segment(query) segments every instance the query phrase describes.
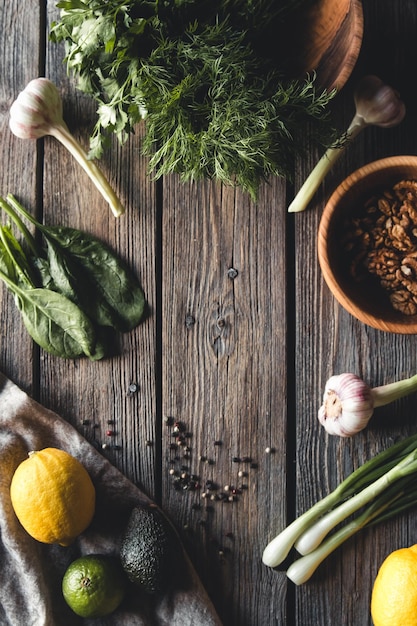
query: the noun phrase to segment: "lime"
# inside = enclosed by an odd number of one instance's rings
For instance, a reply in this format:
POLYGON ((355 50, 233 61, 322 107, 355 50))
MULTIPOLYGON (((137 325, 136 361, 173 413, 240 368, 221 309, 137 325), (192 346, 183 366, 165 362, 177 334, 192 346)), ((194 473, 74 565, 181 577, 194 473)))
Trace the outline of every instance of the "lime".
POLYGON ((95 554, 80 557, 70 564, 64 575, 62 583, 62 590, 65 601, 77 615, 88 618, 105 616, 113 612, 119 605, 124 597, 127 583, 122 569, 117 559, 107 555, 95 554))

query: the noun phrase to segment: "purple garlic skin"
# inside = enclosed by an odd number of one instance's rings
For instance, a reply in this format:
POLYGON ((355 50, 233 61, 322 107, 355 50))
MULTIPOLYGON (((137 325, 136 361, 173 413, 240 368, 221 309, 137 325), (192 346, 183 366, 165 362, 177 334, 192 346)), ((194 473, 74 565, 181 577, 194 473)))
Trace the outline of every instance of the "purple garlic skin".
POLYGON ((41 77, 30 81, 24 90, 20 92, 16 99, 10 107, 10 114, 9 125, 12 132, 18 137, 22 139, 38 139, 50 133, 52 128, 58 126, 66 126, 63 120, 63 111, 62 100, 59 92, 55 85, 49 80, 41 77))
POLYGON ((318 419, 329 434, 344 437, 350 437, 364 429, 372 416, 374 408, 374 400, 372 389, 357 375, 349 373, 335 375, 329 378, 325 386, 323 397, 323 403, 318 412, 318 419))

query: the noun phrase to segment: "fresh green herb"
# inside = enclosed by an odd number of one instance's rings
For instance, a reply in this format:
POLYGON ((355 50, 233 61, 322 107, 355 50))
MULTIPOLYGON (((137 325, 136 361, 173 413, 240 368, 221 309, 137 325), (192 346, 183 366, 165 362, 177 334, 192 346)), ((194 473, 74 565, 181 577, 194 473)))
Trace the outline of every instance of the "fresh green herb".
POLYGON ((102 344, 103 327, 110 327, 121 332, 127 332, 137 326, 143 317, 145 301, 143 292, 136 278, 123 261, 105 244, 92 236, 72 228, 64 227, 49 227, 41 224, 9 193, 6 201, 0 197, 0 205, 21 232, 28 251, 24 250, 13 234, 10 226, 0 226, 0 278, 14 294, 28 332, 39 345, 50 353, 67 358, 75 358, 84 354, 93 360, 105 357, 105 350, 102 344), (20 217, 24 217, 42 233, 46 245, 39 245, 20 217))
POLYGON ((142 150, 150 157, 150 168, 157 177, 170 172, 178 173, 182 179, 208 178, 239 186, 255 198, 260 182, 272 175, 291 176, 294 158, 306 151, 305 134, 307 126, 314 144, 329 145, 336 132, 329 124, 327 105, 336 92, 316 89, 315 75, 295 79, 285 74, 288 58, 276 59, 276 43, 285 32, 287 17, 304 7, 312 5, 315 0, 288 0, 279 4, 268 0, 187 0, 144 2, 137 0, 65 0, 56 5, 62 9, 60 20, 51 26, 51 40, 65 43, 67 69, 78 78, 78 88, 94 97, 98 105, 98 120, 91 135, 90 156, 99 158, 114 133, 122 143, 145 116, 146 132, 142 150))
POLYGON ((296 519, 267 545, 263 553, 262 560, 268 566, 275 567, 285 560, 293 546, 304 556, 292 563, 286 572, 288 576, 296 585, 307 581, 322 561, 326 557, 351 536, 365 526, 378 523, 410 508, 417 503, 417 490, 415 478, 417 471, 417 435, 413 435, 393 445, 362 465, 349 476, 333 491, 296 519), (326 539, 327 535, 341 523, 359 510, 359 514, 333 533, 326 539))

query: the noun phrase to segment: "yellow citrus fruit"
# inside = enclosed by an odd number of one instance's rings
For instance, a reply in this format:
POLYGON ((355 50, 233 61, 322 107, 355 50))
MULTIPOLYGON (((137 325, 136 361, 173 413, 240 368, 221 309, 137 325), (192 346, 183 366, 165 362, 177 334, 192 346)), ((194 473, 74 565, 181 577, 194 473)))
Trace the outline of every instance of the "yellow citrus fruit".
POLYGON ((117 559, 106 555, 87 555, 74 560, 65 572, 62 583, 62 590, 65 600, 72 610, 79 616, 89 618, 106 616, 115 611, 124 598, 127 584, 121 565, 117 559))
POLYGON ((417 626, 417 545, 396 550, 388 555, 381 565, 373 585, 371 601, 371 615, 375 626, 417 626))
POLYGON ((38 451, 30 452, 28 458, 17 467, 13 476, 10 488, 11 502, 18 519, 27 532, 38 541, 49 544, 56 543, 65 546, 71 544, 76 537, 84 531, 91 522, 95 509, 95 488, 85 467, 73 456, 61 449, 49 447, 38 451))

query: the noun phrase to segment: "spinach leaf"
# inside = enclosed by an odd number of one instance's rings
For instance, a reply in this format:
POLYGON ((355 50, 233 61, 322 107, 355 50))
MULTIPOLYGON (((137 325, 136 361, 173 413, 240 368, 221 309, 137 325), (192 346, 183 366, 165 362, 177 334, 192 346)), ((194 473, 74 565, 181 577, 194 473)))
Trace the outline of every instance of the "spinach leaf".
POLYGON ((38 279, 38 286, 55 291, 59 291, 56 287, 50 273, 50 267, 47 259, 43 257, 35 257, 31 259, 31 263, 33 267, 36 272, 38 279))
POLYGON ((9 194, 8 199, 11 205, 37 227, 42 233, 46 242, 46 252, 50 276, 56 289, 79 305, 98 325, 110 326, 119 331, 126 332, 137 326, 143 317, 145 302, 144 293, 136 277, 122 260, 105 244, 94 236, 73 228, 46 226, 40 223, 31 215, 9 194))
POLYGON ((90 235, 69 227, 42 227, 41 228, 47 244, 47 252, 51 275, 58 289, 69 297, 73 297, 99 325, 110 326, 121 332, 128 332, 138 325, 143 316, 145 300, 143 292, 135 277, 124 263, 102 242, 90 235))
POLYGON ((21 313, 26 328, 33 340, 46 351, 54 355, 66 358, 75 358, 84 354, 94 361, 105 356, 102 346, 96 344, 96 336, 93 324, 78 306, 61 294, 47 289, 27 286, 23 288, 12 281, 0 270, 0 277, 15 296, 16 303, 21 313))
POLYGON ((9 226, 0 226, 0 277, 14 295, 16 304, 22 315, 23 322, 32 339, 40 346, 49 353, 66 358, 75 358, 84 354, 95 360, 104 357, 104 351, 101 345, 97 342, 94 326, 85 313, 74 303, 63 295, 47 288, 37 288, 35 284, 32 269, 24 250, 13 234, 9 226))

